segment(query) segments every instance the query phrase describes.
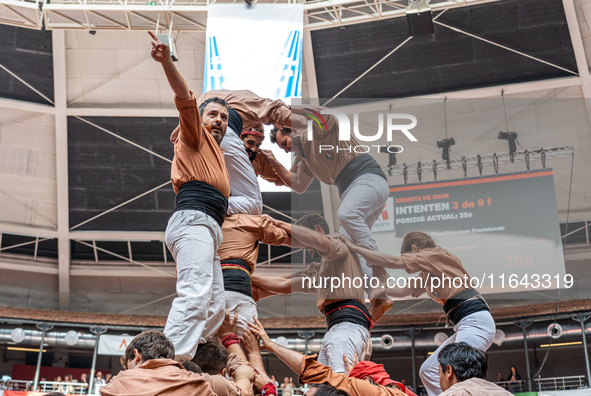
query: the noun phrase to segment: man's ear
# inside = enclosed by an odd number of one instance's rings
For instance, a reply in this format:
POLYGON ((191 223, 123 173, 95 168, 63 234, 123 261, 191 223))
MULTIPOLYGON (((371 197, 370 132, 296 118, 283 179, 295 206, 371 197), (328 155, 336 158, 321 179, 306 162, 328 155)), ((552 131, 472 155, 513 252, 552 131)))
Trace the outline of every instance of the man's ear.
POLYGON ((421 250, 415 245, 412 245, 411 248, 413 253, 417 253, 421 250))
POLYGON ((227 373, 227 369, 225 368, 224 368, 221 373, 221 375, 225 377, 227 373))
POLYGON ((454 379, 455 375, 455 373, 454 373, 451 365, 448 365, 445 370, 445 372, 444 374, 446 378, 450 381, 451 381, 454 379))
POLYGON ((139 353, 137 349, 134 349, 134 361, 136 365, 139 365, 142 361, 142 357, 140 353, 139 353))
POLYGON ((315 227, 315 231, 321 234, 321 235, 325 235, 324 231, 322 227, 323 226, 317 225, 315 227))

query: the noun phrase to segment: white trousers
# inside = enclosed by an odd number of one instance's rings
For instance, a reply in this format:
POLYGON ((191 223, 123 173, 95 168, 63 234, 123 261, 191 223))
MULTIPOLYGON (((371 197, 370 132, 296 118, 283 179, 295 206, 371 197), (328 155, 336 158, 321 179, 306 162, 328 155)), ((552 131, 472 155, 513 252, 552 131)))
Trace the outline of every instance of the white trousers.
POLYGON ((238 315, 237 326, 237 330, 236 334, 240 337, 248 328, 247 322, 254 323, 253 316, 258 319, 257 306, 255 301, 251 298, 243 294, 232 291, 225 291, 225 295, 226 307, 230 312, 232 319, 236 314, 238 315))
POLYGON ((355 352, 360 360, 363 350, 363 342, 370 338, 370 332, 363 326, 348 322, 344 322, 332 326, 330 330, 324 336, 321 349, 318 356, 318 362, 324 365, 331 367, 332 371, 339 373, 345 373, 345 368, 343 354, 346 354, 351 366, 354 358, 355 352))
MULTIPOLYGON (((344 192, 341 197, 341 204, 338 210, 337 215, 340 222, 340 233, 346 236, 358 245, 362 246, 371 250, 378 251, 377 244, 371 232, 372 226, 384 209, 385 204, 389 194, 389 188, 386 180, 378 175, 372 174, 364 174, 355 179, 351 184, 344 192)), ((359 256, 363 273, 369 277, 373 277, 373 272, 363 256, 359 256)))
POLYGON ((465 342, 475 348, 485 351, 490 347, 494 339, 496 328, 494 320, 489 311, 480 311, 469 315, 458 322, 454 327, 455 334, 446 340, 422 365, 419 372, 421 380, 427 391, 429 396, 436 396, 442 393, 439 380, 439 368, 438 355, 440 350, 449 344, 459 342, 465 342))
POLYGON ((243 214, 258 215, 262 214, 263 207, 262 196, 258 180, 242 141, 232 129, 228 127, 220 146, 224 149, 224 157, 229 176, 231 195, 228 201, 228 214, 243 214))
POLYGON ((166 243, 176 262, 177 268, 177 278, 176 291, 178 296, 174 299, 167 321, 164 332, 167 337, 171 340, 175 348, 175 360, 182 362, 193 358, 196 352, 198 343, 202 343, 214 334, 223 321, 225 314, 224 308, 225 304, 223 282, 223 277, 217 250, 222 241, 222 232, 217 222, 211 217, 200 211, 194 210, 182 210, 174 213, 169 220, 165 235, 166 243))

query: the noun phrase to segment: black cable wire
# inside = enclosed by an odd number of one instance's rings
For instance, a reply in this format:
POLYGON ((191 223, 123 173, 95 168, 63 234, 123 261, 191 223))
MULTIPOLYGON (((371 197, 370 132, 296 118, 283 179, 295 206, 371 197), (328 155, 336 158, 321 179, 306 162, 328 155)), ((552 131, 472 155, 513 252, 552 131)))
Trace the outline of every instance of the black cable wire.
MULTIPOLYGON (((572 158, 571 163, 570 181, 569 186, 569 191, 567 209, 567 216, 565 228, 565 237, 564 244, 565 246, 567 241, 568 235, 568 228, 569 222, 570 208, 572 188, 573 173, 574 165, 574 151, 571 157, 572 158)), ((551 348, 553 338, 551 335, 550 339, 548 349, 538 371, 532 376, 525 381, 530 381, 538 376, 541 372, 544 366, 547 361, 551 348)), ((554 323, 556 323, 559 310, 560 298, 560 287, 558 289, 556 308, 554 319, 554 323)))
POLYGON ((503 106, 505 119, 506 123, 507 132, 509 132, 508 120, 507 117, 505 104, 504 97, 504 90, 502 90, 501 93, 503 106))
POLYGON ((444 115, 445 133, 445 138, 447 139, 448 136, 447 131, 447 122, 446 105, 447 97, 445 97, 444 100, 444 115))

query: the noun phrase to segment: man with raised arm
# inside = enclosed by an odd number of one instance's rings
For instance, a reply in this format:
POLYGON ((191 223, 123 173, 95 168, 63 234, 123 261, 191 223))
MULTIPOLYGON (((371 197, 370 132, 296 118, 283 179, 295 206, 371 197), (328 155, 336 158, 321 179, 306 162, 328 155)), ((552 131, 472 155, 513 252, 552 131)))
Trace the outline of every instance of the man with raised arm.
POLYGON ((174 100, 179 113, 180 123, 174 143, 174 157, 171 170, 171 179, 176 196, 175 210, 168 223, 165 235, 166 243, 177 264, 177 297, 173 301, 164 331, 175 347, 175 358, 179 363, 194 357, 198 343, 213 335, 224 319, 224 299, 223 278, 217 251, 222 239, 221 229, 227 209, 230 186, 223 153, 219 146, 225 134, 228 121, 228 110, 225 101, 219 98, 210 98, 198 107, 194 96, 173 63, 168 46, 160 42, 154 33, 149 32, 153 40, 151 56, 161 64, 175 96, 174 100))
MULTIPOLYGON (((213 90, 203 94, 197 101, 198 105, 215 97, 223 99, 228 103, 228 132, 224 137, 221 143, 229 175, 231 195, 228 204, 228 214, 242 214, 261 215, 263 210, 262 196, 257 176, 261 176, 266 179, 273 174, 275 167, 281 175, 285 175, 289 172, 277 160, 272 167, 268 162, 266 156, 262 156, 257 160, 258 166, 253 163, 254 157, 250 158, 247 152, 245 138, 241 142, 242 133, 258 130, 263 137, 263 123, 276 125, 282 127, 291 125, 291 110, 280 100, 273 100, 260 97, 248 90, 213 90)), ((305 120, 300 116, 296 125, 305 125, 305 120)), ((271 181, 285 186, 286 183, 277 178, 271 181)), ((179 127, 171 134, 171 142, 175 139, 179 127)), ((251 152, 258 151, 256 144, 250 148, 251 152)), ((274 157, 268 151, 267 156, 274 157)))
MULTIPOLYGON (((340 223, 340 232, 350 237, 355 243, 375 251, 379 250, 370 229, 382 212, 389 195, 389 189, 386 176, 377 162, 371 155, 357 151, 358 142, 352 137, 348 140, 340 140, 338 119, 332 115, 320 115, 324 108, 305 106, 292 107, 292 118, 306 114, 316 120, 312 125, 312 135, 307 129, 274 128, 271 133, 271 141, 287 152, 291 152, 296 156, 287 184, 298 194, 303 193, 315 178, 328 185, 333 185, 338 188, 341 204, 337 213, 340 223)), ((375 300, 371 304, 385 313, 393 304, 381 287, 365 289, 370 298, 375 300)), ((387 271, 360 257, 362 268, 366 276, 380 278, 380 285, 385 284, 387 277, 387 271)), ((277 160, 266 154, 271 166, 276 167, 277 160)))
POLYGON ((300 376, 299 382, 307 384, 319 384, 326 383, 340 390, 348 393, 352 396, 406 396, 404 392, 397 388, 391 388, 373 384, 365 380, 347 376, 346 374, 336 373, 329 367, 320 363, 316 359, 316 355, 307 356, 281 346, 271 341, 258 319, 254 319, 254 323, 249 323, 250 330, 260 337, 265 349, 273 353, 278 357, 300 376))
POLYGON ((255 286, 272 293, 287 294, 294 292, 308 292, 316 295, 318 310, 325 315, 328 330, 324 337, 318 359, 322 364, 330 366, 335 372, 345 372, 343 357, 344 353, 351 363, 356 355, 361 356, 364 341, 370 338, 370 331, 373 325, 372 313, 364 305, 363 279, 367 280, 361 269, 358 256, 347 248, 341 241, 326 236, 329 232, 325 219, 318 214, 311 214, 302 217, 295 225, 275 220, 275 225, 291 233, 292 246, 306 247, 313 257, 321 256, 321 263, 315 275, 297 277, 290 279, 275 277, 252 277, 252 281, 255 286), (338 281, 339 285, 333 284, 332 280, 338 281), (328 285, 323 281, 329 278, 328 285))

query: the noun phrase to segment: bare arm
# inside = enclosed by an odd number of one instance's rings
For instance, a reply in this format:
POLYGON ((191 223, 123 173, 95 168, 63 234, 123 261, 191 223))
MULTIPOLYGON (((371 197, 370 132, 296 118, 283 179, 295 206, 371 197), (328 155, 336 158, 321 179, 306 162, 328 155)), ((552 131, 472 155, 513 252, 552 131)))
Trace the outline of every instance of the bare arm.
MULTIPOLYGON (((283 184, 291 188, 291 172, 287 169, 278 161, 270 150, 260 150, 259 153, 261 155, 265 158, 268 164, 275 172, 280 181, 274 182, 277 184, 283 182, 283 184)), ((265 179, 265 175, 260 175, 264 177, 265 179)))
POLYGON ((151 57, 161 64, 163 68, 170 86, 177 98, 182 100, 192 98, 188 87, 184 79, 179 72, 174 64, 170 55, 170 50, 168 45, 162 43, 153 32, 148 32, 153 39, 152 44, 151 57))
POLYGON ((310 176, 304 169, 308 169, 306 164, 300 161, 298 164, 296 172, 291 172, 289 177, 290 181, 290 186, 292 190, 299 194, 305 192, 314 179, 314 176, 310 176))
POLYGON ((392 288, 388 288, 387 295, 390 297, 397 298, 401 298, 415 294, 418 290, 409 286, 407 286, 403 288, 396 287, 392 288))
POLYGON ((254 334, 249 330, 246 330, 243 334, 241 338, 241 344, 247 357, 249 362, 253 368, 258 369, 264 373, 265 373, 264 365, 262 359, 260 351, 260 344, 258 336, 254 334))
POLYGON ((350 250, 364 257, 367 261, 371 263, 385 268, 398 269, 405 269, 407 268, 403 261, 401 257, 375 251, 356 245, 350 240, 342 235, 338 238, 342 241, 348 246, 350 250))
POLYGON ((261 323, 255 318, 254 323, 249 323, 250 331, 253 333, 258 335, 262 341, 265 349, 273 353, 291 368, 297 375, 301 375, 302 371, 302 360, 304 356, 298 352, 285 348, 271 341, 261 323))
MULTIPOLYGON (((252 279, 252 284, 260 289, 265 290, 274 294, 290 294, 291 290, 292 280, 279 277, 265 277, 253 275, 251 279, 252 279)), ((259 299, 264 297, 258 295, 259 299)))
MULTIPOLYGON (((225 317, 223 322, 219 329, 217 330, 216 335, 221 339, 228 335, 236 334, 236 325, 238 317, 238 313, 235 313, 233 318, 230 318, 230 313, 227 308, 225 311, 225 317)), ((231 345, 227 348, 228 354, 234 353, 238 357, 244 361, 247 361, 246 357, 241 348, 240 344, 236 343, 231 345)))
POLYGON ((327 237, 305 227, 280 221, 275 219, 274 222, 276 226, 284 229, 292 236, 292 247, 312 247, 322 253, 326 253, 330 250, 331 244, 330 238, 327 237), (299 244, 295 243, 299 241, 299 244))

